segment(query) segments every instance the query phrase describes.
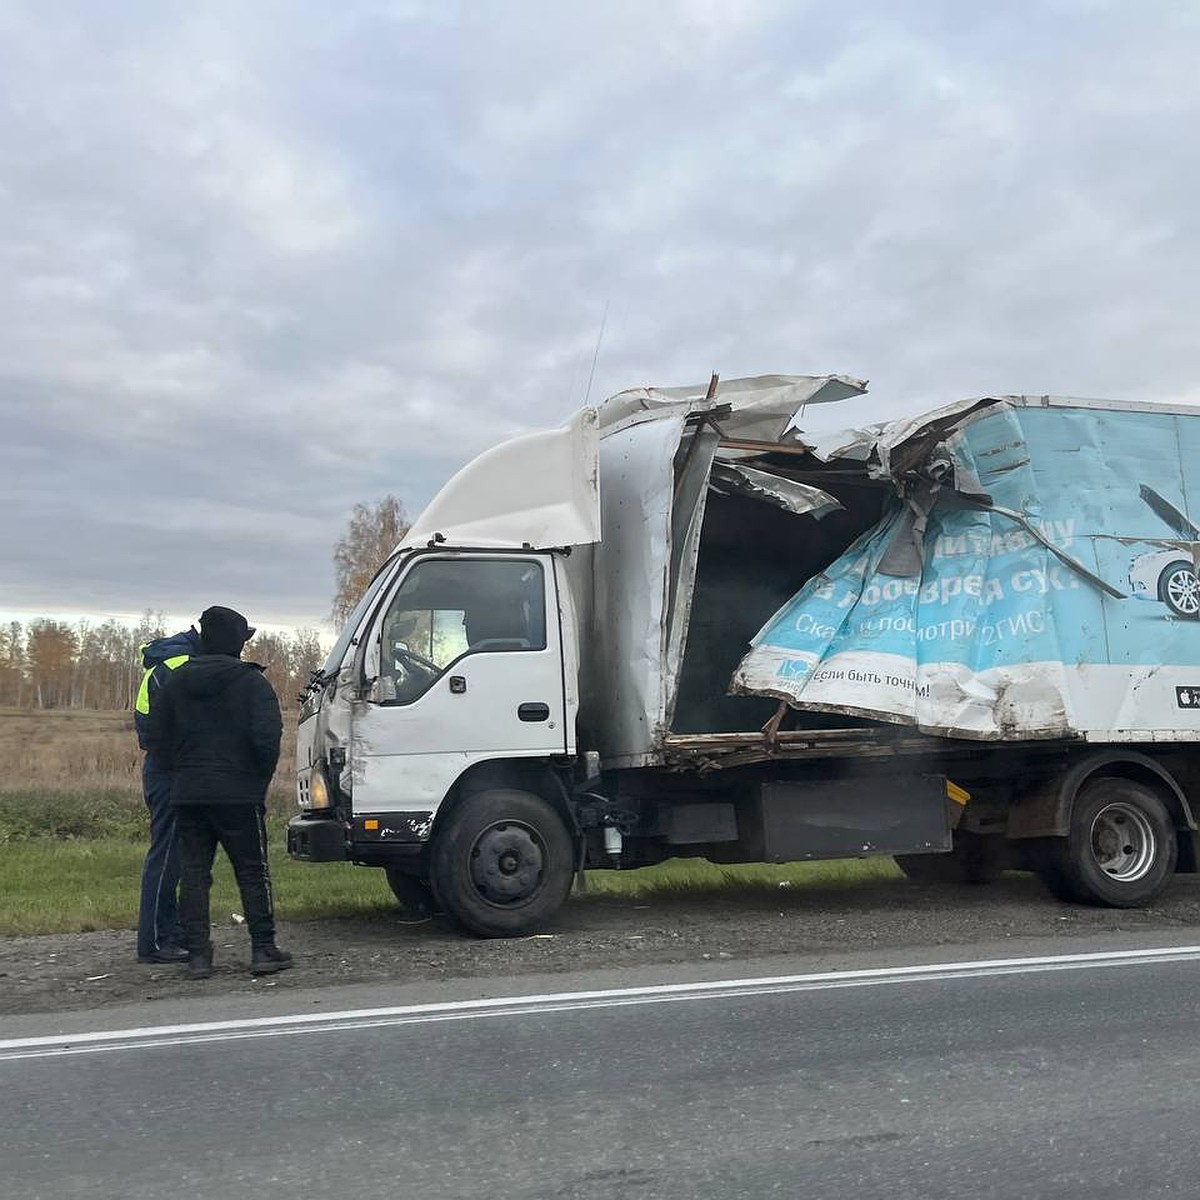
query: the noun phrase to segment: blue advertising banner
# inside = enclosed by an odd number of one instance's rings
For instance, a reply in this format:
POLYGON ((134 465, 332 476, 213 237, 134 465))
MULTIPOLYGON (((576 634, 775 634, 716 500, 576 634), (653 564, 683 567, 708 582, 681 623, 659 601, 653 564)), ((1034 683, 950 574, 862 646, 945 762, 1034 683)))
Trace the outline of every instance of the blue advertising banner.
POLYGON ((1200 536, 1188 513, 1200 492, 1200 415, 1092 407, 1026 406, 1003 402, 967 420, 945 442, 957 479, 977 481, 992 507, 974 507, 968 493, 942 490, 914 535, 913 514, 899 499, 890 515, 815 578, 760 631, 734 678, 733 690, 778 696, 793 705, 903 722, 934 732, 973 737, 1047 737, 1076 733, 1127 736, 1138 731, 1199 726, 1176 690, 1200 684, 1200 593, 1195 562, 1200 536), (917 539, 914 574, 895 574, 898 541, 917 539), (1087 693, 1098 685, 1111 689, 1103 699, 1087 693))

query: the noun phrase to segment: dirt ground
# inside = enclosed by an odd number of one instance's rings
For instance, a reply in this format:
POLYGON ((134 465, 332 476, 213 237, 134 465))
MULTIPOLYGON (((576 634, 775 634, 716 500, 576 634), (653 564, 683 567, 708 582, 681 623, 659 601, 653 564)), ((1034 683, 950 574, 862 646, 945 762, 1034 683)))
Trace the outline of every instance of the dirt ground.
POLYGON ((445 920, 406 924, 400 915, 284 925, 278 940, 298 958, 295 970, 257 982, 248 974, 249 948, 244 929, 232 923, 214 929, 217 956, 213 978, 191 982, 184 968, 137 965, 131 931, 0 939, 0 1014, 59 1012, 184 996, 249 994, 330 985, 394 980, 399 983, 717 960, 759 959, 778 954, 817 954, 854 949, 959 946, 1016 938, 1085 938, 1094 934, 1200 927, 1200 877, 1180 876, 1153 908, 1126 911, 1070 906, 1053 901, 1032 877, 1012 875, 984 888, 919 886, 901 881, 837 888, 751 893, 700 892, 653 903, 585 895, 573 898, 546 932, 519 940, 478 940, 463 934, 445 920))

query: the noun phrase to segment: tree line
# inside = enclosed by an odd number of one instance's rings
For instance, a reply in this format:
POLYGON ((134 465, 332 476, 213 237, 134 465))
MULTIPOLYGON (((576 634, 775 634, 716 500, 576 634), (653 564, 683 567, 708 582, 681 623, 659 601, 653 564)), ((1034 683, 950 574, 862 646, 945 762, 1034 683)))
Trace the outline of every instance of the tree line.
MULTIPOLYGON (((174 631, 166 629, 162 615, 146 612, 135 627, 111 620, 96 625, 84 620, 74 624, 52 619, 35 619, 25 623, 14 621, 0 629, 0 707, 39 709, 132 709, 142 677, 140 646, 174 631)), ((293 705, 299 692, 324 659, 318 632, 304 628, 285 635, 259 631, 247 648, 246 657, 263 665, 285 708, 293 705)))

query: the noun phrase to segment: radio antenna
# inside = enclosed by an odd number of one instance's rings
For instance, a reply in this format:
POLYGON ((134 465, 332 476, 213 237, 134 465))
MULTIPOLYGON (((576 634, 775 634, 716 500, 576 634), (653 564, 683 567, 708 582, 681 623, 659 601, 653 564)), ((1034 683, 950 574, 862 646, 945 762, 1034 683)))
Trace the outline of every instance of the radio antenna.
POLYGON ((606 300, 605 306, 599 330, 584 399, 584 406, 586 406, 589 400, 601 346, 605 331, 610 300, 606 300))

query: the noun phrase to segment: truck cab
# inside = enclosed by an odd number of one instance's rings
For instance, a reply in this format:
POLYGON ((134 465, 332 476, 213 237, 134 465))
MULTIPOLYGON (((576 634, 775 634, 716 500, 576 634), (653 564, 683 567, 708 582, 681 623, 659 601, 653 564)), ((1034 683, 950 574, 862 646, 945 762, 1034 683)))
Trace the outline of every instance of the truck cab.
POLYGON ((289 854, 310 861, 350 861, 384 868, 399 899, 409 904, 424 905, 436 878, 439 900, 479 933, 514 933, 561 905, 573 879, 572 816, 565 799, 575 771, 579 631, 566 564, 574 550, 599 536, 596 413, 586 408, 565 428, 516 439, 481 456, 449 482, 372 581, 303 702, 298 733, 297 786, 300 815, 289 823, 289 854), (432 850, 445 846, 437 864, 432 850))

